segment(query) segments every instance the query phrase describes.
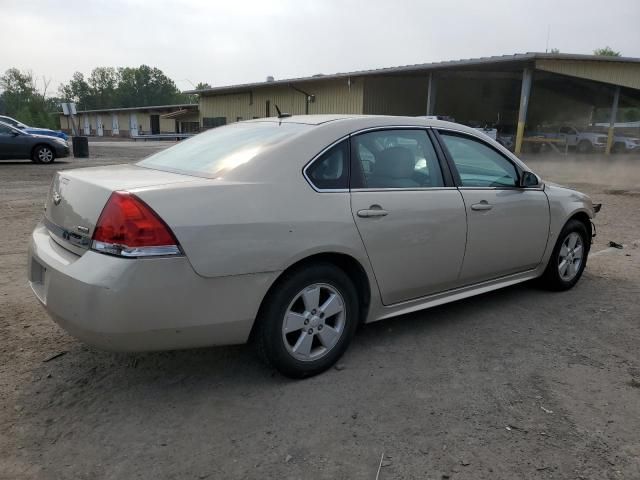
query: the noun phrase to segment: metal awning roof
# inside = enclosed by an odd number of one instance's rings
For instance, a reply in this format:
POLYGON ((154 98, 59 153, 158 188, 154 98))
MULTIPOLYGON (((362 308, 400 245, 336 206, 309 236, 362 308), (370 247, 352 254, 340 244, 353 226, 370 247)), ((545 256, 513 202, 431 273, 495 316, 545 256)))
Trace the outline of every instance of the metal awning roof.
POLYGON ((197 109, 181 109, 172 112, 160 115, 161 118, 168 119, 175 119, 195 113, 199 112, 198 111, 197 109))
POLYGON ((382 75, 428 73, 432 71, 450 69, 489 68, 493 66, 504 68, 520 67, 526 64, 532 64, 537 60, 576 61, 589 61, 601 63, 610 62, 618 64, 628 63, 635 64, 640 64, 640 58, 628 57, 615 57, 575 54, 556 54, 530 52, 518 54, 455 60, 391 67, 325 75, 321 74, 310 76, 262 82, 240 84, 185 91, 184 93, 205 95, 210 94, 226 93, 236 91, 245 91, 251 89, 271 86, 354 77, 382 75))
MULTIPOLYGON (((169 105, 149 106, 127 107, 96 109, 77 111, 78 114, 91 113, 98 113, 113 112, 124 111, 147 110, 158 110, 176 108, 188 108, 197 109, 199 105, 198 102, 194 104, 177 104, 169 105)), ((58 112, 61 114, 63 112, 58 112)))

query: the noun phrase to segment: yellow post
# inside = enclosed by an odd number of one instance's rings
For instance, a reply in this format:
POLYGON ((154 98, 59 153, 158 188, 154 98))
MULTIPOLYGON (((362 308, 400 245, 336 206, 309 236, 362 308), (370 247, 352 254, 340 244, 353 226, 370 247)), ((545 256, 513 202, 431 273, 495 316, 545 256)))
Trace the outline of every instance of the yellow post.
POLYGON ((611 153, 614 137, 614 131, 617 114, 620 90, 620 86, 616 86, 614 94, 613 102, 611 112, 610 120, 610 124, 608 130, 608 135, 606 148, 605 153, 607 156, 611 153))
POLYGON ((532 84, 533 72, 531 68, 524 68, 523 75, 518 120, 515 144, 515 153, 520 154, 522 147, 525 126, 529 100, 532 84))

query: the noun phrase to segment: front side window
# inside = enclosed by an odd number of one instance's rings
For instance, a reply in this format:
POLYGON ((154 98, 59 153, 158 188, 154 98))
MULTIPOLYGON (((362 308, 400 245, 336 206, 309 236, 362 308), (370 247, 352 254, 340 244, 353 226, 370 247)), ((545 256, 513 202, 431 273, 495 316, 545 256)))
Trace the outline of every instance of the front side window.
POLYGON ((357 188, 408 188, 443 187, 444 183, 436 153, 426 132, 422 130, 400 129, 396 130, 385 130, 363 133, 352 138, 352 155, 359 168, 359 178, 355 178, 351 185, 357 188))
POLYGON ((446 132, 439 132, 460 176, 462 187, 516 187, 518 183, 518 174, 514 165, 503 156, 481 141, 467 136, 446 132))
POLYGON ((349 145, 348 140, 344 140, 331 148, 324 153, 311 164, 306 170, 306 174, 310 182, 319 190, 336 189, 344 189, 348 188, 349 145))
POLYGON ((0 135, 6 136, 10 136, 13 135, 14 130, 10 127, 6 125, 1 125, 0 123, 0 135))

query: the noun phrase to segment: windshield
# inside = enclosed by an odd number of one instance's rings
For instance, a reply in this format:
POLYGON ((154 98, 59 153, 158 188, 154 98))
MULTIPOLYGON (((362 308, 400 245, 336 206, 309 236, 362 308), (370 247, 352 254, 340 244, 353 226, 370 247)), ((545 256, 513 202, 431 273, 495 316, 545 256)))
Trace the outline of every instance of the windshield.
POLYGON ((251 123, 240 123, 213 129, 181 142, 170 148, 155 154, 141 161, 138 165, 145 167, 207 177, 215 178, 239 166, 247 163, 263 151, 311 127, 309 125, 290 123, 283 124, 271 122, 253 122, 251 123))

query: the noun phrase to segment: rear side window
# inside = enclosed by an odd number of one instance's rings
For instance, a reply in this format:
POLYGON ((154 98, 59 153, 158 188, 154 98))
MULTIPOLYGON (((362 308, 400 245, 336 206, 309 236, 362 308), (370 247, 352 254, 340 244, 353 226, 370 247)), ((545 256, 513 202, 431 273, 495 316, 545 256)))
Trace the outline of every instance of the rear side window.
POLYGON ((306 170, 306 174, 309 181, 319 190, 338 189, 347 189, 349 182, 349 145, 348 140, 344 140, 328 150, 315 160, 306 170))
POLYGON ((145 167, 213 178, 219 177, 236 168, 250 162, 259 154, 268 148, 287 140, 311 127, 303 124, 263 122, 237 123, 227 126, 209 130, 155 154, 141 161, 138 165, 145 167))
POLYGON ((510 161, 483 142, 464 135, 455 134, 441 131, 440 135, 443 140, 460 176, 462 187, 516 187, 518 183, 518 174, 516 168, 510 161))
POLYGON ((385 130, 363 133, 352 138, 352 153, 359 175, 352 182, 353 188, 408 188, 443 187, 444 183, 436 153, 426 131, 420 130, 402 129, 398 130, 385 130))

